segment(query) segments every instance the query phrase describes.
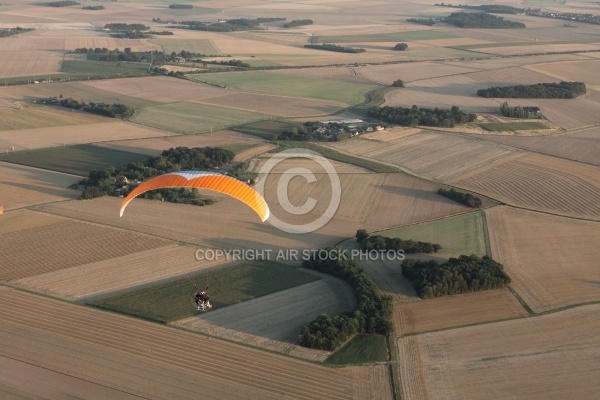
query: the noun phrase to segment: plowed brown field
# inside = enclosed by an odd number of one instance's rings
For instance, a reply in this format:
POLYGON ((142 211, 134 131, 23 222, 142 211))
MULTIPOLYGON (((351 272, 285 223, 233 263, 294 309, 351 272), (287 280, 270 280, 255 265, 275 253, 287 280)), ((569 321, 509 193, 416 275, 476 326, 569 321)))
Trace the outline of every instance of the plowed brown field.
POLYGON ((540 312, 572 304, 600 300, 598 265, 599 250, 597 245, 600 239, 600 223, 574 220, 505 207, 496 207, 486 211, 488 226, 493 257, 504 265, 507 273, 513 281, 511 285, 534 311, 540 312))
POLYGON ((394 308, 394 325, 396 334, 406 334, 440 329, 496 320, 527 316, 527 312, 507 289, 491 290, 417 301, 408 303, 397 303, 394 308))
POLYGON ((284 357, 163 326, 53 300, 0 287, 0 331, 4 340, 0 350, 1 355, 142 397, 159 399, 190 398, 200 395, 207 399, 276 399, 284 395, 299 399, 393 399, 387 366, 380 365, 367 367, 339 368, 333 369, 284 357), (211 360, 209 369, 202 360, 211 360))
POLYGON ((571 216, 600 219, 600 169, 597 167, 537 154, 524 154, 510 161, 502 160, 478 170, 473 174, 461 177, 453 181, 457 186, 462 186, 512 205, 571 216))
POLYGON ((564 398, 595 399, 600 388, 600 381, 596 378, 600 372, 600 366, 597 361, 600 356, 600 341, 597 333, 600 329, 600 305, 590 305, 547 315, 489 324, 401 338, 398 342, 402 389, 406 399, 472 399, 493 398, 559 399, 564 398))

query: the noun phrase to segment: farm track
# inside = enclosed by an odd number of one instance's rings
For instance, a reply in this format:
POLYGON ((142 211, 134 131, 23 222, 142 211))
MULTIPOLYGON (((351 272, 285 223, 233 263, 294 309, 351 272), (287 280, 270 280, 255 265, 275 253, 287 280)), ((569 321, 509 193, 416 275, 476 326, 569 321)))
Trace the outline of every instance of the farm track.
POLYGON ((8 333, 12 324, 45 332, 41 337, 42 342, 46 336, 50 341, 55 334, 71 341, 79 341, 90 345, 119 351, 124 357, 131 356, 156 360, 160 363, 192 371, 199 378, 219 378, 231 384, 236 384, 249 389, 271 393, 285 393, 300 399, 342 399, 353 398, 351 370, 331 369, 266 353, 245 347, 239 346, 149 323, 49 299, 43 299, 44 307, 40 308, 40 297, 18 291, 0 288, 0 310, 2 330, 8 333), (210 359, 210 369, 198 361, 210 359))

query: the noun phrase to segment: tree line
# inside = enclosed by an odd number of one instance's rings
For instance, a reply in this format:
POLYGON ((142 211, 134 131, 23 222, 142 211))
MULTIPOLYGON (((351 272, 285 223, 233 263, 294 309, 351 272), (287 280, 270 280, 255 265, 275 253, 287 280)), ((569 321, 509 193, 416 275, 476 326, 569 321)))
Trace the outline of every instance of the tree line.
POLYGON ((575 98, 586 93, 586 85, 582 82, 568 82, 562 81, 559 83, 540 83, 529 85, 522 85, 499 87, 493 87, 486 89, 481 89, 477 91, 477 96, 488 98, 549 98, 570 99, 575 98))
POLYGON ((367 51, 362 48, 358 48, 346 47, 338 45, 332 44, 308 44, 303 47, 308 48, 322 50, 337 52, 350 53, 361 53, 367 51))
POLYGON ((81 4, 75 1, 58 1, 56 2, 51 2, 47 3, 48 6, 55 7, 63 7, 70 6, 79 5, 81 4))
POLYGON ((105 28, 108 29, 115 31, 143 31, 151 29, 147 26, 143 24, 135 23, 131 24, 123 23, 110 23, 105 25, 105 28))
POLYGON ((510 107, 506 101, 501 104, 500 109, 502 115, 508 117, 514 118, 531 119, 538 119, 543 118, 539 107, 527 106, 522 106, 510 107))
POLYGON ((189 4, 170 4, 169 7, 171 9, 192 9, 193 7, 193 5, 189 4))
POLYGON ((527 27, 523 23, 504 20, 503 17, 499 17, 485 13, 474 13, 459 12, 451 14, 447 17, 443 19, 443 22, 462 28, 475 28, 498 29, 508 29, 523 28, 527 27))
POLYGON ((427 261, 411 259, 407 259, 402 262, 402 274, 412 282, 419 296, 424 299, 450 295, 502 288, 507 286, 511 281, 510 277, 505 273, 503 265, 486 256, 482 257, 462 255, 457 258, 451 258, 443 265, 434 260, 427 261))
POLYGON ((427 19, 419 18, 410 18, 405 20, 408 22, 410 22, 423 25, 432 26, 436 23, 435 22, 432 18, 427 19))
POLYGON ((102 10, 106 8, 102 5, 97 5, 91 6, 93 5, 89 5, 87 6, 81 7, 86 10, 102 10))
MULTIPOLYGON (((86 186, 80 199, 90 199, 107 195, 118 196, 126 196, 138 184, 145 180, 167 173, 184 170, 205 170, 218 168, 233 161, 235 153, 226 149, 209 147, 198 148, 176 147, 162 152, 160 156, 150 157, 143 162, 129 163, 118 169, 112 166, 100 171, 94 170, 89 172, 88 176, 80 181, 79 185, 86 186)), ((180 189, 162 189, 157 192, 147 192, 141 197, 178 203, 190 203, 196 205, 203 205, 210 204, 210 200, 200 199, 197 191, 182 188, 180 189)))
POLYGON ((121 115, 124 119, 133 115, 135 111, 134 107, 124 104, 116 103, 110 104, 89 102, 88 104, 82 100, 78 100, 69 97, 59 101, 61 106, 84 111, 101 115, 113 118, 117 115, 121 115))
POLYGON ((455 125, 474 121, 476 118, 476 114, 463 112, 456 106, 451 107, 451 109, 443 109, 437 108, 433 109, 423 108, 418 108, 415 104, 411 108, 383 106, 385 107, 373 107, 368 110, 368 116, 380 120, 405 126, 415 126, 454 127, 455 125))
POLYGON ((373 251, 371 250, 386 251, 390 250, 395 251, 403 250, 406 253, 423 253, 427 254, 432 253, 436 253, 443 248, 441 245, 429 242, 415 241, 411 239, 405 240, 398 238, 392 238, 379 235, 370 236, 366 230, 362 229, 356 231, 356 240, 361 246, 362 251, 373 251))
POLYGON ((482 205, 482 200, 478 197, 474 196, 469 193, 465 193, 457 191, 453 188, 446 190, 441 187, 438 191, 438 194, 465 205, 469 207, 476 208, 480 208, 482 205))
POLYGON ((332 275, 343 280, 352 286, 358 304, 354 311, 344 313, 338 316, 321 315, 303 328, 298 338, 299 344, 306 347, 327 350, 334 350, 357 333, 389 335, 392 331, 391 315, 392 311, 392 297, 382 295, 377 287, 367 275, 350 260, 342 257, 340 251, 334 248, 330 248, 326 250, 334 256, 323 259, 315 257, 304 261, 303 267, 332 275))
POLYGON ((298 26, 311 25, 313 24, 313 20, 309 19, 302 19, 298 20, 293 20, 288 23, 284 24, 284 27, 287 28, 297 27, 298 26))
POLYGON ((14 28, 4 28, 0 29, 0 37, 5 37, 13 35, 15 35, 35 30, 32 28, 26 28, 16 27, 14 28))
POLYGON ((277 18, 261 17, 263 18, 249 19, 244 18, 232 19, 215 23, 209 23, 198 21, 183 21, 179 23, 187 29, 205 31, 228 32, 250 30, 254 30, 259 29, 259 25, 262 23, 278 21, 285 21, 285 18, 277 18))

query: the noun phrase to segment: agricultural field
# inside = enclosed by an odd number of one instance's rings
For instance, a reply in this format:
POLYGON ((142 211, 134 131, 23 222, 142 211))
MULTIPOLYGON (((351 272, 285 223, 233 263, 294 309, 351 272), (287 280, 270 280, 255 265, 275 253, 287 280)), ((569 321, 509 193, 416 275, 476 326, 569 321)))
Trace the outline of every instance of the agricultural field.
POLYGON ((493 144, 479 139, 429 131, 423 131, 391 141, 383 142, 365 139, 361 137, 329 145, 334 149, 364 157, 378 160, 404 168, 419 175, 438 181, 446 182, 476 170, 493 162, 512 159, 516 154, 520 154, 519 150, 505 146, 493 144))
POLYGON ((511 205, 564 215, 600 220, 600 206, 597 201, 600 195, 600 175, 597 167, 538 154, 523 154, 519 156, 504 159, 475 170, 470 174, 458 177, 451 182, 456 185, 494 198, 511 205))
POLYGON ((433 221, 376 232, 376 234, 388 237, 400 238, 404 240, 410 239, 440 244, 442 248, 439 253, 445 255, 454 256, 475 254, 479 256, 486 256, 485 217, 482 210, 470 212, 433 221))
POLYGON ((1 205, 5 211, 26 207, 37 204, 47 203, 76 198, 81 194, 78 191, 67 188, 78 181, 79 177, 56 172, 46 171, 35 168, 7 163, 0 161, 0 186, 2 194, 1 205))
POLYGON ((329 115, 339 111, 347 107, 345 103, 327 100, 320 100, 283 96, 268 95, 245 93, 231 93, 225 95, 192 101, 199 103, 261 113, 266 115, 293 118, 329 115))
POLYGON ((276 70, 272 73, 289 76, 313 79, 317 80, 321 79, 351 83, 368 84, 374 84, 370 79, 364 77, 359 73, 360 69, 356 67, 320 67, 318 68, 310 68, 292 69, 276 70))
POLYGON ((396 334, 403 335, 474 324, 512 318, 526 317, 528 314, 515 297, 508 289, 490 290, 409 302, 395 303, 393 318, 396 334))
POLYGON ((340 349, 330 356, 326 361, 329 364, 338 365, 371 363, 380 362, 384 362, 388 360, 389 356, 387 348, 386 339, 383 335, 372 335, 358 334, 340 349))
POLYGON ((417 31, 390 33, 376 33, 356 35, 330 36, 317 36, 315 43, 350 43, 383 42, 404 42, 423 41, 452 38, 456 36, 437 30, 415 30, 417 31))
POLYGON ((191 78, 201 81, 224 86, 239 91, 317 99, 336 101, 348 104, 357 104, 363 101, 365 94, 369 91, 380 87, 379 85, 363 83, 346 82, 335 80, 309 78, 262 71, 249 71, 251 72, 214 73, 190 75, 191 78))
POLYGON ((63 62, 62 71, 69 75, 82 76, 88 75, 121 76, 137 76, 148 72, 149 65, 145 63, 127 62, 92 61, 88 60, 84 61, 74 61, 72 60, 63 62))
MULTIPOLYGON (((17 105, 9 109, 4 109, 0 111, 0 132, 35 128, 58 127, 73 125, 79 125, 92 124, 111 121, 110 119, 95 114, 80 112, 72 112, 66 108, 60 109, 47 107, 29 106, 24 106, 20 110, 17 105)), ((10 136, 14 137, 16 132, 11 132, 10 136)))
MULTIPOLYGON (((195 274, 205 269, 214 267, 222 261, 200 261, 195 259, 195 248, 171 244, 150 249, 108 259, 79 265, 68 268, 10 281, 8 285, 71 301, 89 301, 122 293, 132 289, 155 284, 161 281, 172 280, 187 274, 195 274)), ((49 218, 60 218, 49 215, 34 213, 49 218)))
POLYGON ((416 64, 411 63, 405 64, 379 65, 371 65, 363 66, 354 69, 358 74, 369 80, 377 82, 383 85, 390 85, 398 79, 402 79, 405 83, 443 76, 458 75, 469 73, 478 70, 467 67, 450 65, 438 62, 423 62, 416 64))
MULTIPOLYGON (((142 397, 151 397, 159 399, 186 398, 197 396, 200 387, 205 397, 238 400, 251 398, 276 399, 283 393, 290 396, 312 399, 336 399, 375 398, 385 400, 393 400, 389 369, 386 365, 338 368, 334 369, 236 344, 139 320, 5 288, 0 288, 0 326, 6 340, 0 355, 35 365, 42 365, 46 370, 59 371, 67 364, 72 368, 69 376, 142 397), (197 361, 211 359, 210 370, 197 361)), ((22 388, 23 381, 15 381, 14 386, 22 388)))
POLYGON ((595 399, 600 384, 595 378, 600 371, 597 360, 600 355, 597 332, 600 327, 600 305, 590 305, 547 315, 400 338, 398 345, 402 390, 405 399, 446 399, 450 398, 477 399, 484 393, 490 398, 501 398, 513 396, 517 398, 540 399, 571 397, 581 399, 595 399))
MULTIPOLYGON (((469 73, 468 77, 473 80, 481 83, 482 88, 486 88, 496 86, 508 86, 521 84, 528 85, 538 83, 555 83, 559 81, 556 78, 546 74, 524 67, 500 67, 496 69, 469 73)), ((502 99, 512 103, 518 103, 530 101, 534 101, 537 99, 502 99)))
POLYGON ((46 170, 61 172, 73 175, 87 176, 90 171, 95 170, 103 170, 109 166, 113 166, 119 168, 128 163, 133 162, 141 162, 148 158, 147 155, 88 144, 76 145, 58 147, 37 149, 28 151, 13 152, 5 154, 0 154, 0 160, 17 164, 29 166, 46 170))
POLYGON ((194 53, 206 54, 207 55, 217 54, 218 52, 213 45, 211 40, 207 39, 189 39, 177 38, 173 39, 169 38, 155 38, 150 40, 153 43, 161 47, 162 51, 166 54, 170 54, 173 52, 179 53, 183 50, 194 53))
POLYGON ((169 243, 166 240, 116 229, 65 219, 60 219, 53 223, 34 229, 22 230, 8 234, 3 234, 0 246, 0 254, 4 260, 11 260, 3 264, 0 273, 0 281, 6 281, 58 270, 92 262, 110 259, 119 256, 163 246, 169 243), (31 243, 37 243, 33 249, 31 243))
MULTIPOLYGON (((103 117, 93 117, 100 118, 105 122, 90 123, 86 118, 89 113, 68 113, 68 115, 81 117, 85 124, 76 124, 67 126, 61 125, 46 128, 42 127, 37 128, 0 131, 0 159, 3 153, 9 153, 13 151, 32 150, 34 149, 101 142, 101 141, 142 140, 146 138, 154 138, 159 141, 162 136, 166 136, 170 133, 155 129, 103 117)), ((64 124, 67 119, 63 119, 56 122, 64 124)))
POLYGON ((496 207, 486 211, 493 258, 504 265, 507 273, 512 279, 512 286, 535 312, 541 312, 574 304, 600 300, 598 289, 597 244, 600 233, 600 223, 588 221, 575 220, 506 207, 496 207))
POLYGON ((85 86, 108 92, 145 100, 152 102, 156 105, 163 103, 171 103, 189 100, 211 98, 230 94, 225 89, 172 77, 162 76, 154 77, 128 78, 113 80, 107 80, 89 81, 82 83, 85 86))
POLYGON ((250 122, 270 118, 268 115, 250 111, 245 111, 237 109, 190 102, 183 102, 179 103, 173 103, 161 106, 147 108, 139 110, 131 117, 131 121, 139 124, 182 134, 188 134, 207 133, 229 128, 233 126, 250 122))
POLYGON ((91 301, 90 304, 101 308, 160 322, 166 323, 198 315, 193 299, 195 287, 211 286, 210 290, 211 300, 214 310, 220 310, 232 305, 278 292, 318 280, 317 276, 309 274, 291 266, 265 261, 253 261, 205 272, 200 275, 189 276, 178 280, 91 301))
POLYGON ((494 132, 503 131, 513 131, 511 132, 521 131, 540 130, 549 129, 548 125, 542 122, 505 122, 503 123, 487 123, 479 125, 485 130, 494 132))
MULTIPOLYGON (((203 147, 242 148, 254 148, 264 143, 261 139, 233 131, 222 130, 224 131, 216 131, 212 134, 194 135, 175 135, 136 139, 129 139, 108 141, 96 144, 96 146, 107 147, 119 150, 156 156, 160 155, 162 151, 181 146, 188 147, 203 147)), ((138 127, 142 127, 139 125, 132 125, 138 127)))
POLYGON ((571 81, 584 82, 588 89, 600 90, 600 79, 594 71, 600 67, 600 61, 584 60, 586 61, 568 62, 558 62, 532 65, 525 68, 556 78, 563 81, 571 81))
POLYGON ((62 67, 62 54, 55 51, 45 51, 36 50, 32 51, 22 51, 14 52, 10 57, 6 57, 0 65, 0 83, 2 78, 22 76, 32 76, 34 81, 36 75, 53 74, 60 72, 62 67))
POLYGON ((332 353, 324 351, 308 349, 297 345, 297 338, 303 326, 309 323, 322 313, 333 315, 352 310, 355 306, 351 288, 343 282, 325 275, 322 279, 226 307, 212 310, 208 312, 171 323, 174 326, 215 336, 241 343, 250 343, 255 346, 315 361, 323 361, 332 353))
POLYGON ((597 128, 592 128, 581 132, 591 132, 590 137, 580 137, 574 134, 546 137, 533 137, 505 136, 487 135, 484 139, 527 150, 577 161, 583 162, 600 166, 600 159, 597 154, 600 154, 600 136, 597 132, 597 128))

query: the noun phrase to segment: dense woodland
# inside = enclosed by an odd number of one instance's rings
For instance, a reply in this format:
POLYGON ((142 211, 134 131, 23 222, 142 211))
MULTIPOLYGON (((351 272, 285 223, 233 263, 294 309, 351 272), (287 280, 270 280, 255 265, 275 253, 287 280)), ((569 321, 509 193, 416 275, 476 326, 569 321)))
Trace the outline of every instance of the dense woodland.
POLYGON ((432 260, 428 261, 411 259, 407 259, 402 262, 402 272, 404 276, 411 280, 420 297, 425 299, 448 295, 452 295, 494 289, 503 288, 511 282, 510 278, 504 271, 503 265, 486 256, 482 257, 461 255, 457 258, 450 258, 444 265, 432 260))
POLYGON ((559 83, 541 83, 530 85, 522 85, 499 87, 493 87, 486 89, 481 89, 477 91, 477 96, 488 98, 542 98, 569 99, 577 97, 586 93, 586 85, 582 82, 568 82, 562 81, 559 83))
POLYGON ((438 189, 438 194, 465 205, 469 207, 475 208, 479 208, 482 206, 482 202, 480 198, 472 195, 473 194, 460 192, 452 188, 450 190, 446 190, 442 188, 438 189))
POLYGON ((506 101, 501 104, 500 109, 503 116, 514 118, 531 119, 538 119, 542 118, 541 111, 539 107, 526 106, 522 106, 510 107, 506 101))
MULTIPOLYGON (((392 312, 392 297, 382 295, 377 287, 365 273, 348 259, 341 257, 331 257, 324 260, 315 257, 304 262, 303 267, 332 275, 343 280, 352 286, 357 300, 357 306, 354 311, 345 313, 338 316, 331 316, 323 314, 303 328, 298 338, 299 344, 306 347, 327 350, 334 350, 357 333, 376 334, 388 335, 392 330, 391 316, 392 312)), ((326 250, 334 252, 337 250, 332 248, 326 250)))
POLYGON ((143 24, 136 23, 132 24, 120 23, 110 23, 105 25, 105 28, 108 29, 115 31, 145 31, 151 29, 143 24))
POLYGON ((313 20, 309 19, 303 19, 299 20, 293 20, 288 23, 284 24, 284 27, 287 28, 297 27, 298 26, 311 25, 313 24, 313 20))
POLYGON ((117 115, 121 115, 124 119, 132 116, 135 110, 132 106, 117 103, 111 104, 91 102, 87 103, 82 100, 78 100, 71 98, 60 99, 59 104, 64 107, 80 110, 113 118, 117 115))
POLYGON ((1 28, 0 31, 0 38, 19 34, 35 30, 32 28, 26 28, 16 27, 14 28, 1 28))
POLYGON ((233 19, 214 23, 209 23, 198 21, 184 21, 180 23, 183 27, 187 29, 204 31, 227 32, 253 30, 259 29, 259 25, 262 23, 278 21, 285 21, 285 18, 264 18, 250 19, 241 18, 237 19, 233 19))
POLYGON ((367 50, 360 48, 354 48, 341 46, 333 44, 308 44, 303 47, 308 48, 322 50, 337 52, 350 53, 361 53, 367 50))
POLYGON ((437 108, 433 109, 423 108, 419 108, 415 105, 411 108, 383 106, 385 107, 373 107, 368 110, 369 117, 404 126, 416 126, 453 127, 457 124, 471 122, 476 119, 476 114, 461 112, 458 106, 454 106, 450 109, 441 109, 437 108))
POLYGON ((405 21, 423 25, 432 26, 436 23, 435 22, 432 18, 427 19, 417 18, 410 18, 405 21))
MULTIPOLYGON (((91 171, 86 178, 82 179, 78 184, 86 186, 80 199, 90 199, 107 195, 118 196, 125 196, 135 188, 136 184, 153 177, 172 172, 184 170, 208 170, 218 168, 233 161, 235 154, 227 149, 207 147, 198 148, 176 147, 162 152, 160 156, 150 157, 145 162, 130 163, 119 169, 111 166, 102 171, 91 171)), ((159 191, 147 192, 141 197, 178 203, 188 203, 196 205, 206 205, 212 202, 207 199, 201 199, 197 190, 182 189, 163 189, 159 191)))
POLYGON ((55 7, 63 7, 79 5, 81 4, 75 1, 59 1, 57 2, 53 2, 47 3, 48 6, 55 7))
POLYGON ((504 20, 503 17, 499 17, 485 13, 472 13, 458 12, 451 14, 443 20, 443 22, 462 28, 475 28, 498 29, 505 29, 526 28, 525 24, 518 22, 504 20))
POLYGON ((380 235, 370 236, 366 230, 360 229, 362 230, 357 230, 356 239, 361 246, 362 251, 370 251, 374 250, 385 251, 397 251, 401 250, 407 253, 423 253, 427 254, 432 253, 436 253, 443 248, 441 245, 428 242, 416 241, 410 239, 406 240, 395 238, 385 237, 380 235))

